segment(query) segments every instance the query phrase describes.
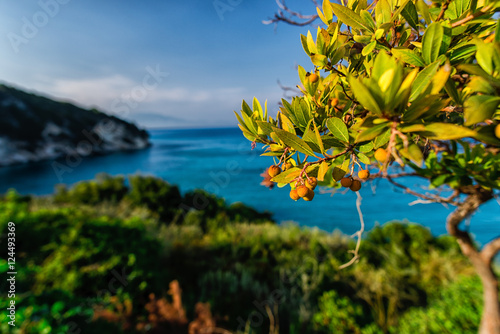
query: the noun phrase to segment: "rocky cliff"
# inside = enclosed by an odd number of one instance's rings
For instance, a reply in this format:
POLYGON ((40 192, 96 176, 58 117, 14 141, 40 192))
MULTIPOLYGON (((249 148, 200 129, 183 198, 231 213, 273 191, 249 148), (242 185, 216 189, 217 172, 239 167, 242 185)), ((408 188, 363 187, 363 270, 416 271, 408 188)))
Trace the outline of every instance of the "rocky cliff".
POLYGON ((115 151, 141 149, 150 145, 148 133, 135 125, 93 109, 89 110, 83 109, 69 103, 55 101, 48 98, 32 94, 0 84, 0 166, 57 158, 67 156, 84 156, 109 153, 115 151))

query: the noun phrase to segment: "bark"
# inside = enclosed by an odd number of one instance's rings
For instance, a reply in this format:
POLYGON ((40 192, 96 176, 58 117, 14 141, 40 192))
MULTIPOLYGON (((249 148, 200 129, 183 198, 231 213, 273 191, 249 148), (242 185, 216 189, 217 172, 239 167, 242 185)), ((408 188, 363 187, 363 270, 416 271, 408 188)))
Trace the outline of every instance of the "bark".
POLYGON ((477 210, 480 205, 493 198, 492 192, 481 188, 477 188, 470 192, 464 202, 459 205, 454 212, 449 215, 447 221, 447 229, 450 235, 456 237, 463 254, 467 256, 471 262, 482 282, 483 288, 484 306, 482 318, 479 330, 479 334, 500 334, 500 304, 498 296, 499 291, 498 280, 492 268, 492 261, 494 257, 500 249, 500 238, 494 240, 485 246, 480 252, 472 240, 469 233, 459 229, 459 224, 477 210))

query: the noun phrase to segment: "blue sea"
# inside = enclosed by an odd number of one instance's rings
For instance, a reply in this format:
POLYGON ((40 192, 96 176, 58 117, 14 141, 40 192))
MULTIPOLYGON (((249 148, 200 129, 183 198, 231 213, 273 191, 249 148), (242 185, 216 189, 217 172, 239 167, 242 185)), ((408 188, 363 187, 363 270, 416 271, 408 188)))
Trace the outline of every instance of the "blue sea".
MULTIPOLYGON (((263 150, 258 147, 252 150, 250 142, 243 137, 238 128, 212 129, 150 130, 152 146, 143 151, 122 152, 104 156, 89 157, 71 161, 70 167, 64 159, 57 162, 66 167, 55 172, 52 161, 0 168, 0 193, 12 187, 22 194, 44 195, 52 193, 56 184, 61 183, 70 185, 79 181, 92 179, 99 173, 103 172, 113 175, 129 175, 137 173, 157 176, 179 186, 182 193, 199 187, 223 197, 227 203, 242 202, 261 211, 271 211, 276 221, 282 223, 292 221, 302 225, 316 227, 329 232, 338 229, 347 234, 356 232, 360 224, 356 204, 356 196, 352 191, 322 194, 318 192, 312 202, 299 201, 295 202, 288 197, 289 187, 270 189, 260 185, 262 171, 272 163, 272 157, 259 157, 263 150)), ((362 210, 367 229, 389 221, 402 220, 419 223, 429 227, 435 235, 446 234, 445 221, 452 208, 437 204, 420 204, 408 205, 417 199, 383 180, 377 180, 372 183, 365 183, 360 193, 362 197, 362 210)), ((500 205, 495 199, 482 206, 471 219, 469 228, 479 242, 483 243, 500 234, 500 205)), ((409 186, 415 185, 416 180, 410 179, 404 181, 409 186)))

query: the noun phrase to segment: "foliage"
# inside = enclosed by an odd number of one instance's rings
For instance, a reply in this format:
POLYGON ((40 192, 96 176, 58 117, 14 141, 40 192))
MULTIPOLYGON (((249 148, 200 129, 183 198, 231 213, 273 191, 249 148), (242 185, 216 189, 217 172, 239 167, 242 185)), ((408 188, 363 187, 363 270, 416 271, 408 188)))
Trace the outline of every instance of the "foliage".
POLYGON ((497 1, 452 0, 428 4, 422 1, 405 0, 385 1, 350 1, 340 4, 324 0, 318 14, 325 26, 301 36, 302 45, 315 68, 308 73, 302 66, 298 71, 302 95, 294 97, 291 102, 283 99, 276 118, 269 117, 267 108, 254 99, 251 107, 243 100, 241 114, 236 113, 243 135, 252 142, 263 143, 267 149, 263 155, 279 158, 277 164, 290 163, 294 166, 271 179, 281 186, 289 184, 292 189, 314 175, 324 186, 339 187, 338 178, 331 177, 334 167, 353 177, 356 164, 377 164, 374 153, 379 149, 385 150, 390 158, 378 164, 383 170, 394 161, 413 170, 414 174, 430 180, 434 187, 446 185, 463 193, 470 193, 470 186, 482 187, 487 190, 500 189, 500 114, 497 109, 500 104, 500 26, 494 14, 500 7, 497 1))
POLYGON ((427 333, 431 334, 436 333, 477 333, 482 306, 482 293, 481 284, 478 278, 462 278, 430 296, 430 301, 427 308, 412 308, 401 318, 398 326, 391 330, 391 333, 427 333))
MULTIPOLYGON (((205 211, 192 208, 184 216, 180 210, 174 223, 163 221, 147 207, 160 200, 152 195, 142 197, 144 202, 130 200, 130 188, 124 196, 121 186, 116 187, 116 197, 100 188, 102 180, 115 185, 123 184, 123 178, 102 178, 67 190, 67 200, 60 194, 42 198, 21 196, 12 191, 0 198, 0 234, 5 235, 7 220, 16 222, 16 246, 21 250, 16 257, 17 276, 16 289, 23 292, 16 295, 18 333, 53 333, 82 331, 96 333, 130 333, 141 332, 137 327, 151 325, 147 306, 153 293, 156 302, 169 303, 168 282, 179 280, 187 319, 194 319, 196 302, 208 302, 218 327, 243 331, 248 320, 255 333, 269 333, 269 321, 265 306, 277 304, 281 333, 322 332, 328 328, 321 325, 326 321, 330 324, 342 322, 347 334, 355 324, 365 333, 381 331, 384 324, 376 318, 381 311, 395 304, 394 312, 386 313, 390 330, 407 311, 423 310, 440 288, 460 275, 470 275, 470 267, 447 237, 434 238, 425 228, 412 224, 393 223, 378 227, 368 234, 359 265, 340 271, 337 266, 347 260, 352 241, 339 233, 330 234, 314 229, 300 228, 294 225, 279 226, 271 222, 265 222, 258 212, 254 221, 238 222, 230 219, 240 219, 222 199, 210 195, 212 208, 205 211), (97 194, 113 199, 98 205, 87 205, 95 199, 97 194), (207 225, 194 224, 190 216, 195 215, 207 225), (340 313, 338 320, 332 319, 332 307, 340 313), (80 194, 76 189, 95 189, 80 194), (394 294, 394 287, 401 289, 402 293, 394 294), (372 303, 378 298, 382 300, 381 304, 372 303)), ((145 184, 167 189, 174 187, 162 181, 143 178, 145 184)), ((196 191, 181 197, 182 203, 190 203, 196 191)), ((256 212, 241 205, 237 212, 256 212)), ((0 264, 1 273, 7 271, 4 260, 0 264)), ((159 191, 157 197, 162 198, 169 192, 159 191)), ((13 329, 2 327, 2 333, 13 329)), ((170 207, 171 212, 176 212, 177 207, 170 207)))

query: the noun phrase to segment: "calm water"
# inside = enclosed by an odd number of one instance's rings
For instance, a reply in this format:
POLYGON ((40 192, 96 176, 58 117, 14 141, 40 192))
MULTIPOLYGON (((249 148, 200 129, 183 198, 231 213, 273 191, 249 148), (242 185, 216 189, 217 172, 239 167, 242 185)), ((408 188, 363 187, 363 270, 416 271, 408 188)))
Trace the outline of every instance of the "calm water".
MULTIPOLYGON (((258 175, 272 162, 272 158, 259 156, 262 151, 257 148, 252 151, 249 142, 243 137, 238 129, 194 129, 192 130, 150 130, 153 146, 146 150, 134 152, 118 153, 106 156, 82 158, 82 161, 56 174, 52 162, 44 162, 35 164, 0 168, 0 193, 12 188, 23 194, 50 194, 58 183, 72 184, 79 181, 92 179, 97 173, 104 172, 114 175, 126 175, 139 173, 155 175, 180 186, 182 192, 197 188, 202 188, 225 198, 228 203, 240 201, 263 211, 267 210, 273 213, 278 222, 293 221, 309 226, 316 226, 324 230, 331 231, 337 228, 348 234, 354 233, 359 227, 359 219, 355 204, 356 195, 350 191, 344 194, 317 194, 312 202, 293 202, 288 196, 289 188, 269 190, 260 185, 262 178, 258 175)), ((446 233, 444 221, 451 210, 437 204, 425 204, 407 205, 416 199, 402 192, 383 180, 379 180, 374 184, 376 195, 366 183, 361 191, 363 199, 362 209, 368 229, 377 223, 382 223, 393 220, 407 220, 428 226, 435 235, 446 233)), ((500 205, 494 200, 482 207, 472 219, 470 229, 480 242, 486 242, 500 233, 500 205)), ((410 186, 415 180, 408 180, 410 186)), ((66 165, 65 160, 59 162, 66 165)))

